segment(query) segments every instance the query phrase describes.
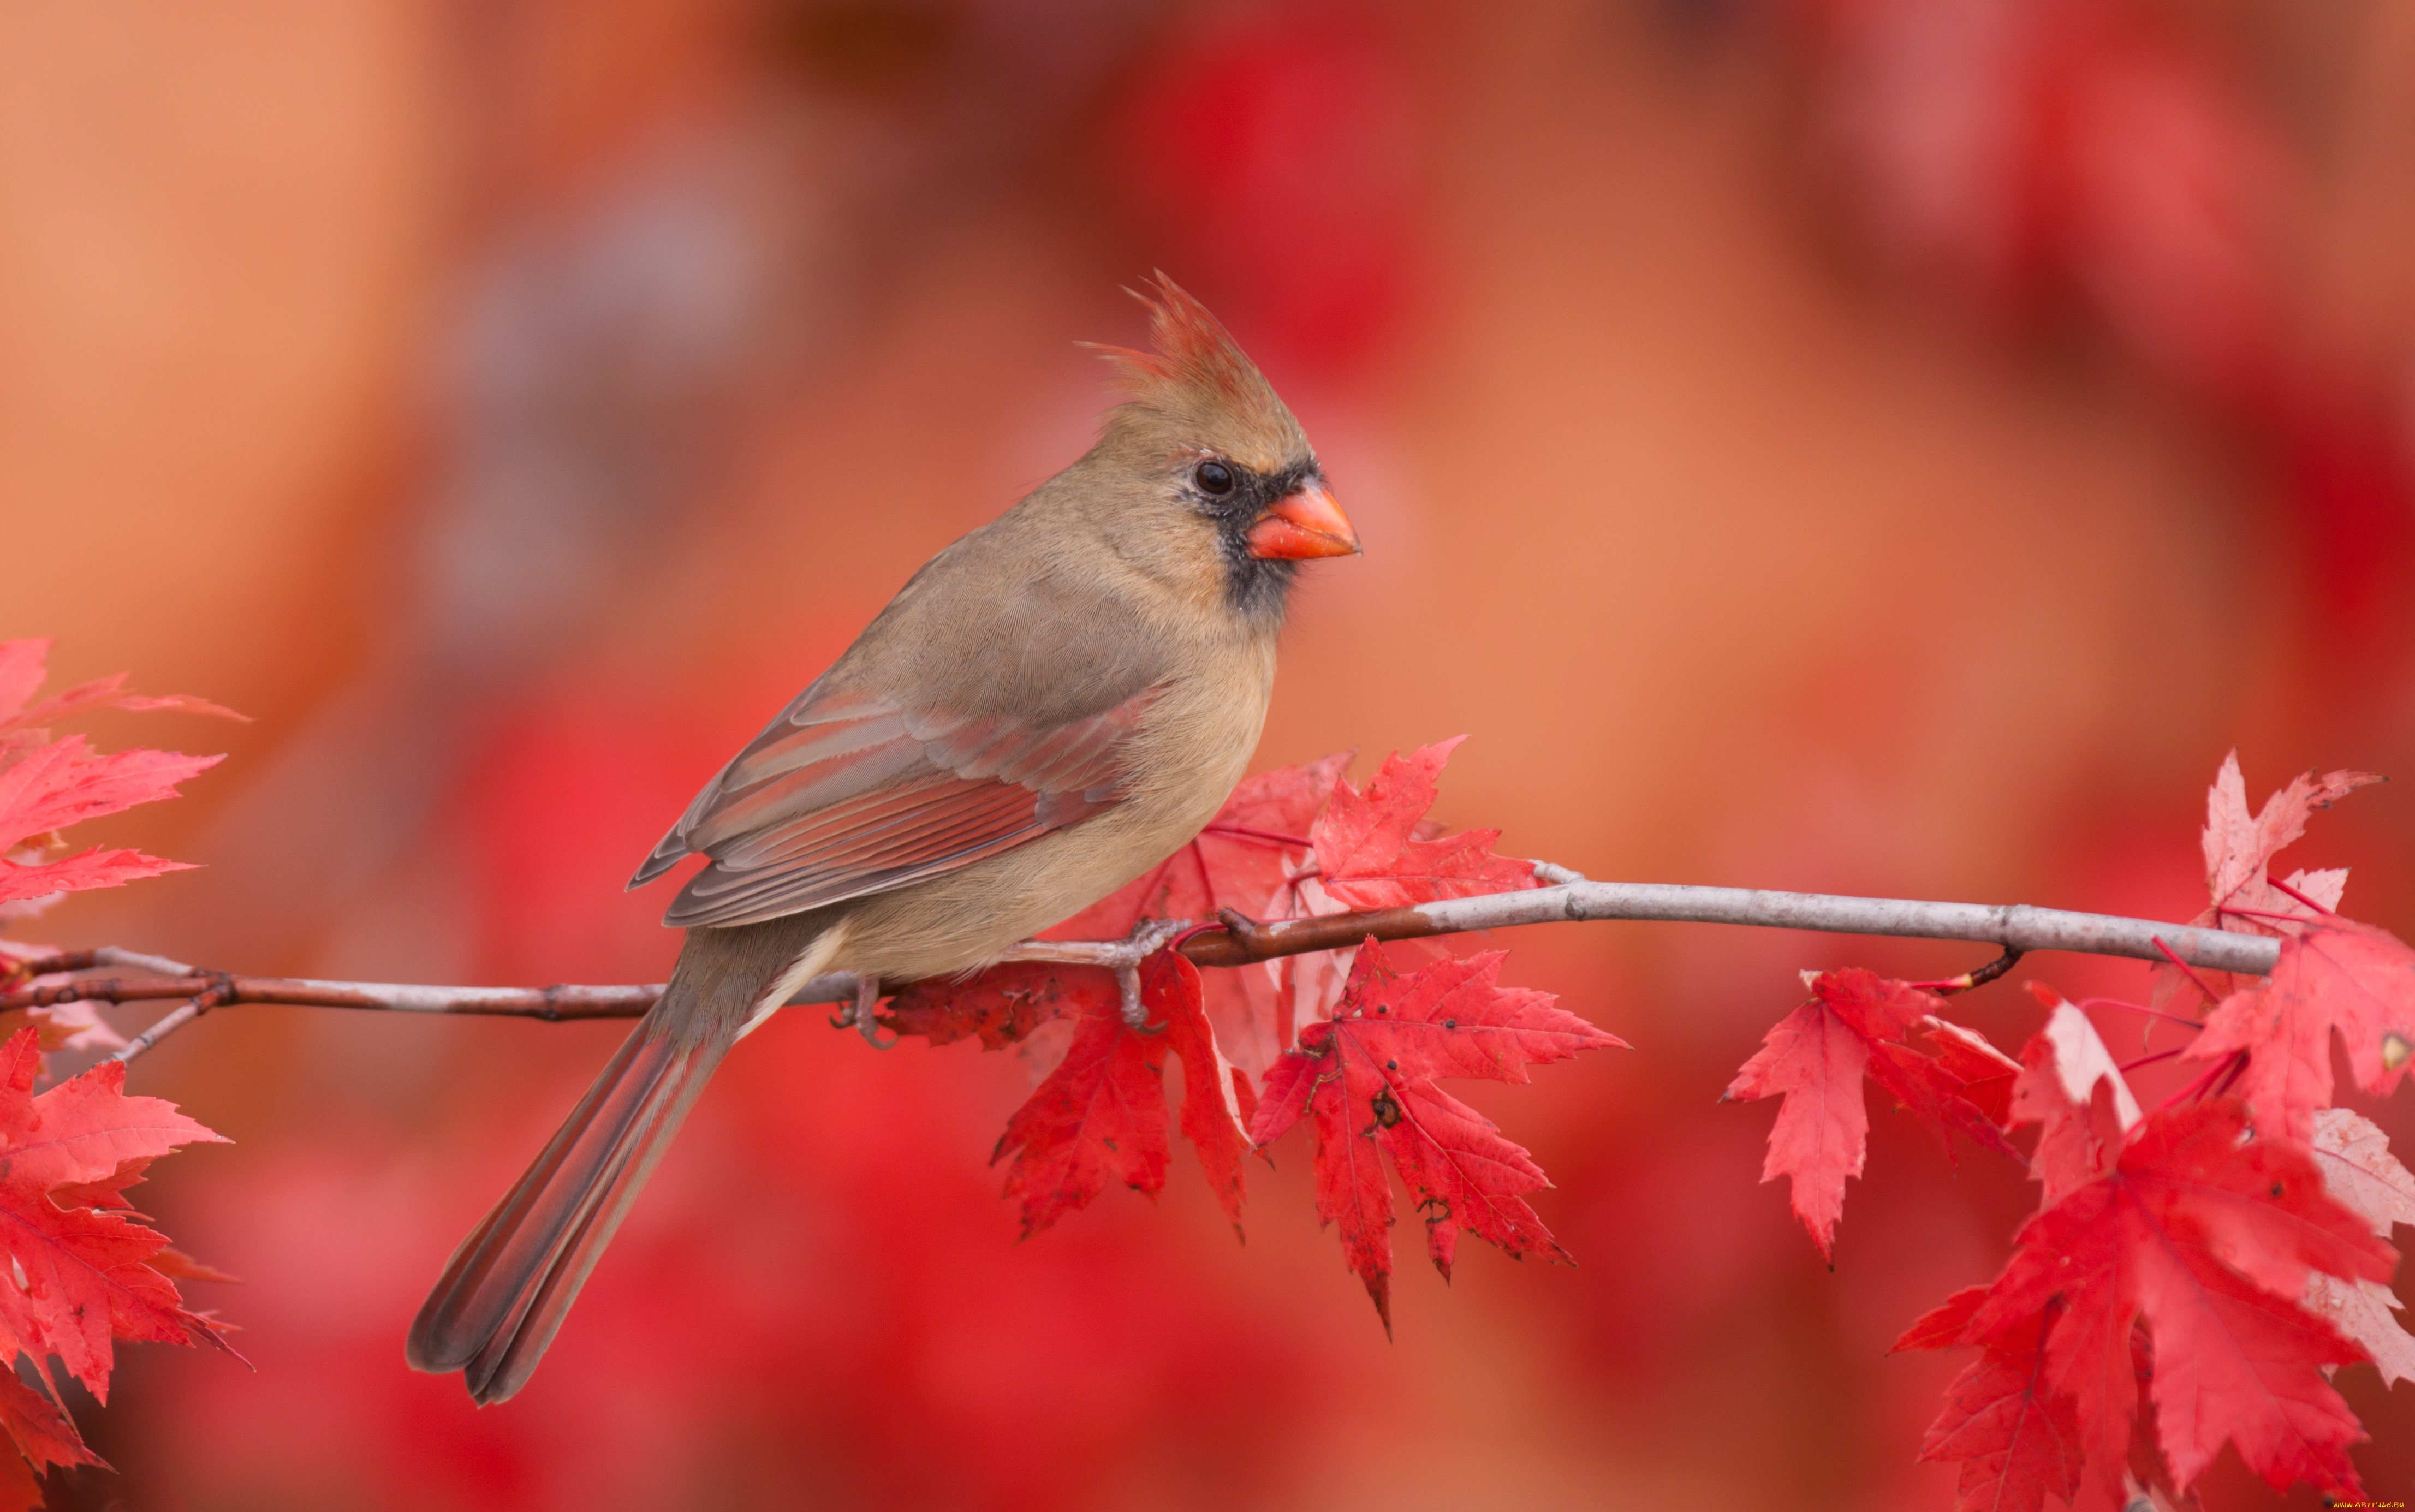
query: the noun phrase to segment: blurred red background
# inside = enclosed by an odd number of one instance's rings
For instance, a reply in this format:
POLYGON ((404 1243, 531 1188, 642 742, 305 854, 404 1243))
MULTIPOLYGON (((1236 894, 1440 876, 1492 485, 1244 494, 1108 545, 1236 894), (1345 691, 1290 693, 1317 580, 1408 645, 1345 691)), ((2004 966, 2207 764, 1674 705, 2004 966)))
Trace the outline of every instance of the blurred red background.
MULTIPOLYGON (((2037 903, 2181 919, 2198 911, 2202 789, 2235 743, 2257 798, 2309 764, 2415 771, 2415 14, 2382 0, 1762 0, 1260 5, 977 0, 246 0, 223 7, 22 5, 0 14, 0 502, 13 576, 0 634, 55 634, 63 679, 113 670, 247 709, 253 726, 140 735, 234 753, 179 805, 113 820, 108 834, 208 868, 68 902, 39 931, 256 971, 431 981, 653 981, 677 944, 621 881, 703 779, 936 549, 1080 453, 1106 396, 1077 338, 1132 342, 1142 321, 1116 288, 1161 266, 1216 307, 1299 412, 1368 546, 1300 593, 1259 766, 1475 732, 1448 774, 1443 816, 1595 876, 2037 903)), ((1404 1273, 1389 1345, 1313 1218, 1303 1157, 1259 1175, 1246 1249, 1181 1172, 1155 1208, 1121 1193, 1026 1244, 984 1160, 1025 1073, 963 1046, 879 1056, 798 1011, 732 1057, 526 1395, 495 1411, 401 1365, 402 1328, 445 1254, 552 1128, 621 1030, 242 1009, 167 1041, 132 1077, 238 1141, 181 1155, 145 1190, 177 1242, 246 1280, 205 1293, 256 1364, 140 1348, 86 1430, 123 1475, 58 1482, 62 1505, 206 1508, 1540 1506, 1943 1507, 1952 1474, 1912 1459, 1956 1358, 1883 1353, 1919 1310, 1995 1269, 2032 1189, 1880 1116, 1830 1273, 1757 1172, 1771 1110, 1713 1102, 1811 965, 1949 973, 1984 953, 1953 947, 1642 924, 1518 933, 1508 969, 1639 1046, 1474 1095, 1557 1179, 1538 1203, 1582 1269, 1464 1259, 1453 1286, 1404 1273)), ((2415 932, 2415 804, 2392 786, 2323 817, 2293 862, 2354 865, 2349 911, 2415 932)), ((2377 1496, 2415 1487, 2415 1398, 2354 1367, 2339 1382, 2375 1436, 2359 1461, 2377 1496)), ((2138 967, 2038 956, 2017 975, 2138 997, 2138 967)), ((2013 1046, 2037 1015, 2014 982, 1970 998, 1972 1018, 2013 1046)), ((2272 1505, 2226 1454, 2209 1505, 2272 1505)))

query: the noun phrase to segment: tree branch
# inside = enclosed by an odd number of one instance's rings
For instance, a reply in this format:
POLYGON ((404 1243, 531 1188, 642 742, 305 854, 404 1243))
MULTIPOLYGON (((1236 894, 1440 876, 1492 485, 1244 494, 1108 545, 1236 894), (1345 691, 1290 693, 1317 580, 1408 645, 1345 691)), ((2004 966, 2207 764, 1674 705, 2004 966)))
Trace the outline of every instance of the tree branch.
MULTIPOLYGON (((1220 923, 1181 942, 1179 951, 1202 967, 1238 967, 1282 956, 1356 946, 1369 936, 1387 941, 1537 923, 1624 921, 1701 922, 1970 941, 2018 952, 2046 950, 2179 962, 2234 973, 2268 975, 2277 962, 2278 938, 2018 905, 1990 906, 1674 885, 1594 882, 1550 863, 1537 863, 1537 876, 1553 885, 1533 890, 1261 924, 1226 909, 1220 923)), ((81 1001, 109 1003, 180 999, 185 1003, 119 1054, 128 1059, 214 1007, 239 1003, 266 1003, 407 1012, 526 1017, 550 1021, 638 1017, 653 1004, 662 984, 529 988, 453 987, 232 975, 202 970, 156 956, 107 948, 19 962, 5 981, 69 974, 72 979, 0 992, 0 1012, 81 1001), (128 968, 146 975, 100 977, 82 973, 128 968)), ((1011 953, 1016 957, 1125 966, 1134 942, 1031 942, 1011 953)), ((850 1001, 857 995, 853 974, 839 971, 812 979, 789 999, 792 1004, 850 1001)))
POLYGON ((1596 882, 1542 862, 1536 873, 1560 884, 1538 890, 1447 900, 1405 907, 1253 925, 1226 911, 1226 934, 1195 938, 1184 947, 1184 954, 1201 966, 1237 966, 1275 956, 1355 945, 1369 935, 1387 940, 1537 923, 1618 921, 1688 921, 1969 941, 2021 951, 2049 950, 2160 961, 2168 952, 2194 966, 2252 975, 2268 974, 2277 962, 2278 938, 2021 905, 1989 906, 1677 885, 1596 882))

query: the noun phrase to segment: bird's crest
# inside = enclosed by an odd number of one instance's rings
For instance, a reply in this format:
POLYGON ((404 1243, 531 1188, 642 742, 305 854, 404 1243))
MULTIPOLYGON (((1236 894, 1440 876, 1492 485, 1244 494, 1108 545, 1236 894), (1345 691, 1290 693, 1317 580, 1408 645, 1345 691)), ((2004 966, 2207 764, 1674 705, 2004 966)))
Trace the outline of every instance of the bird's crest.
POLYGON ((1281 466, 1306 453, 1305 441, 1287 407, 1214 315, 1161 271, 1141 291, 1128 291, 1150 310, 1151 352, 1090 344, 1118 367, 1120 384, 1131 397, 1121 411, 1200 427, 1220 438, 1224 448, 1257 454, 1241 459, 1264 466, 1281 466))

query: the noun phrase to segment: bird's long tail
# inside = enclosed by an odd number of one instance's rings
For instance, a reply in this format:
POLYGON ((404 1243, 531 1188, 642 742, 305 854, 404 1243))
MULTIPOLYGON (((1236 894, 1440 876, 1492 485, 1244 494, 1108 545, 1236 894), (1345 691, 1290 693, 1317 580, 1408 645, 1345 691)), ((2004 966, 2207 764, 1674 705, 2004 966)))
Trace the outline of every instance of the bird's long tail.
POLYGON ((525 1385, 634 1199, 724 1055, 743 1031, 759 1001, 812 943, 781 920, 745 929, 693 931, 664 993, 520 1180, 457 1250, 411 1327, 406 1358, 413 1369, 437 1372, 463 1370, 471 1395, 482 1405, 506 1400, 525 1385))

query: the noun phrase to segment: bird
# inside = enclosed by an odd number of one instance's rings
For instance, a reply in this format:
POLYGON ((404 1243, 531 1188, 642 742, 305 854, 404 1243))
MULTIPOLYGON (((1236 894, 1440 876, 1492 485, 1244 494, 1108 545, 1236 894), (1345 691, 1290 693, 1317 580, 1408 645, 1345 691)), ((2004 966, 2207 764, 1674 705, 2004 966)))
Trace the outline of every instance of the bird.
POLYGON ((971 972, 1138 876, 1189 842, 1227 799, 1256 748, 1272 693, 1279 634, 1300 563, 1361 550, 1295 416, 1215 316, 1161 271, 1133 293, 1148 307, 1149 351, 1103 347, 1123 390, 1088 453, 919 569, 844 653, 719 771, 635 872, 633 890, 701 855, 663 920, 686 934, 666 988, 527 1172, 456 1250, 408 1332, 406 1360, 418 1370, 460 1373, 480 1406, 505 1400, 525 1386, 638 1192, 725 1055, 817 975, 848 971, 859 984, 853 1020, 870 1036, 879 986, 971 972))

